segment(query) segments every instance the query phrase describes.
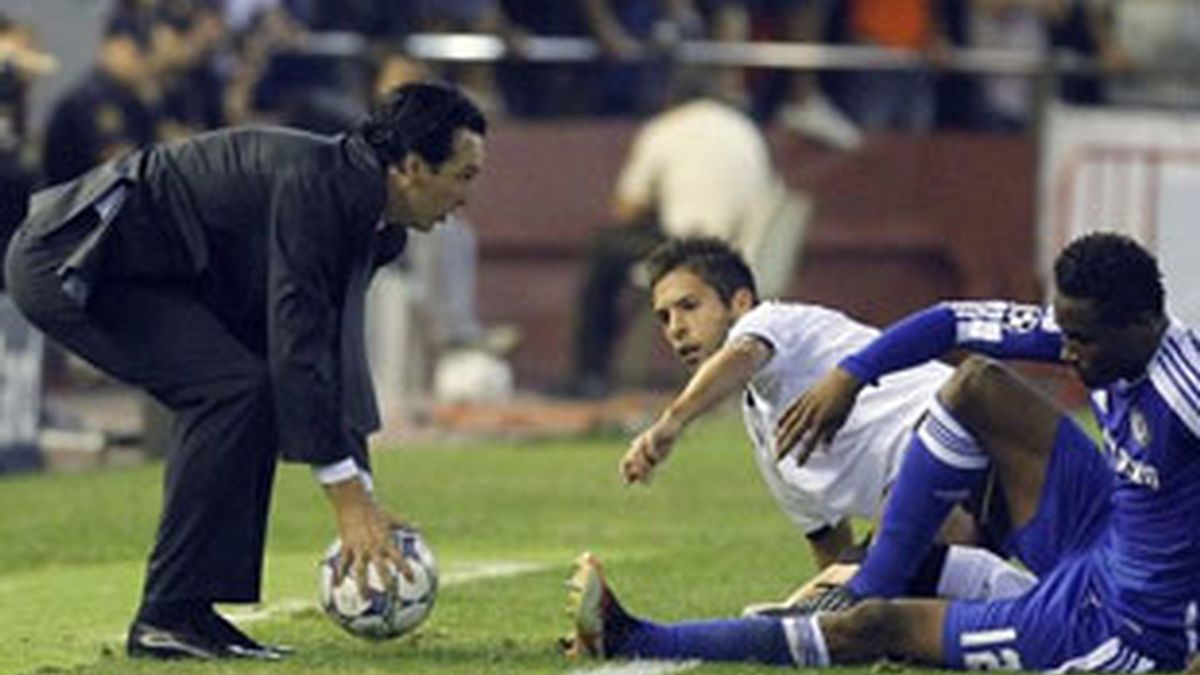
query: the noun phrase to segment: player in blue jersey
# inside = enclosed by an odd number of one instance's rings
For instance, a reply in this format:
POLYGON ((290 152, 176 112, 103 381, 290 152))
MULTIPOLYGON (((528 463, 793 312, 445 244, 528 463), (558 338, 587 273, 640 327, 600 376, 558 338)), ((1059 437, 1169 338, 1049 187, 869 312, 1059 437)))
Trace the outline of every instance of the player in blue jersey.
POLYGON ((1181 669, 1196 650, 1200 592, 1200 541, 1195 525, 1200 499, 1200 336, 1165 316, 1161 277, 1155 259, 1130 239, 1109 233, 1076 239, 1055 261, 1056 292, 1051 310, 1002 302, 946 303, 921 312, 892 327, 842 364, 792 406, 778 426, 780 449, 797 448, 786 461, 801 461, 834 435, 860 390, 885 374, 920 363, 959 346, 996 357, 1059 361, 1072 367, 1091 392, 1091 402, 1105 441, 1098 447, 1051 401, 998 362, 977 356, 967 360, 941 390, 906 453, 877 537, 862 568, 846 587, 850 595, 867 598, 846 611, 778 619, 758 618, 662 625, 635 618, 619 606, 593 557, 582 558, 573 579, 577 643, 588 652, 608 657, 750 660, 800 666, 860 663, 886 657, 957 668, 981 668, 1140 671, 1181 669), (895 599, 949 507, 971 495, 990 466, 998 473, 1013 520, 1009 549, 1039 575, 1039 584, 1016 599, 976 602, 895 599))

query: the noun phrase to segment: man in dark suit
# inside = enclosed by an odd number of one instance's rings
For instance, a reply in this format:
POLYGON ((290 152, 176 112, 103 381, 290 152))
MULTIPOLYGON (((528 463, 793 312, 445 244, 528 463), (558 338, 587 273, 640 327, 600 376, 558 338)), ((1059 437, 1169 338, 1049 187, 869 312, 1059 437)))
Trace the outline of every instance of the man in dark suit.
POLYGON ((466 191, 482 167, 486 123, 478 108, 449 85, 418 83, 397 88, 353 133, 332 138, 276 129, 231 129, 136 152, 33 196, 29 214, 8 248, 6 275, 13 298, 30 320, 54 339, 108 373, 148 391, 176 415, 166 464, 164 507, 139 609, 126 642, 129 655, 158 658, 279 658, 280 651, 250 639, 212 610, 214 602, 257 602, 266 522, 276 456, 312 465, 329 498, 346 555, 346 570, 364 580, 367 566, 407 568, 389 533, 395 522, 373 498, 365 438, 379 423, 363 346, 363 299, 373 269, 402 250, 408 228, 427 231, 465 201, 466 191))

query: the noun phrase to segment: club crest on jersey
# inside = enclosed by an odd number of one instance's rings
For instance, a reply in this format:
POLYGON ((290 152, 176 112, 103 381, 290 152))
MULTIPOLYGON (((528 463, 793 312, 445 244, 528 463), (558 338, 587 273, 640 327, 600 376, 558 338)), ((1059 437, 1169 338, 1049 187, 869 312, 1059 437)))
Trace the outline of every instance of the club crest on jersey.
POLYGON ((1130 428, 1133 439, 1138 446, 1144 448, 1148 448, 1152 440, 1152 436, 1149 425, 1143 413, 1139 410, 1135 408, 1130 412, 1130 428))
POLYGON ((1114 448, 1113 467, 1116 473, 1131 482, 1149 489, 1157 491, 1160 487, 1159 475, 1156 468, 1148 463, 1137 460, 1129 451, 1121 447, 1114 448))

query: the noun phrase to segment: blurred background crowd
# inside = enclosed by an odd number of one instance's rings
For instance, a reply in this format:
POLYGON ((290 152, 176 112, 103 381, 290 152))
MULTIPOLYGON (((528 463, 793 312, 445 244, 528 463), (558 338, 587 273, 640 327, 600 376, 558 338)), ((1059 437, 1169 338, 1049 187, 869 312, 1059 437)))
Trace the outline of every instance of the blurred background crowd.
POLYGON ((953 66, 954 49, 974 48, 1040 57, 1054 55, 1058 64, 1087 64, 1056 84, 1062 99, 1077 103, 1124 102, 1200 106, 1200 88, 1192 77, 1147 76, 1144 69, 1185 65, 1200 56, 1200 6, 1187 0, 532 0, 133 0, 36 3, 5 0, 0 8, 0 150, 11 156, 19 147, 34 157, 31 169, 39 182, 59 182, 128 147, 226 125, 273 121, 327 132, 343 129, 360 115, 380 84, 429 73, 464 85, 495 115, 528 118, 575 116, 644 116, 664 107, 673 49, 684 40, 852 45, 904 50, 924 56, 924 67, 882 70, 747 70, 729 66, 713 72, 711 92, 765 123, 778 122, 853 147, 856 130, 958 128, 1020 130, 1031 121, 1033 81, 992 68, 968 74, 953 66), (55 62, 79 61, 81 54, 46 53, 40 37, 55 31, 52 5, 100 16, 102 33, 86 74, 67 85, 59 84, 41 118, 29 120, 28 95, 38 76, 52 74, 55 62), (488 35, 497 38, 505 57, 487 61, 450 60, 424 64, 412 56, 410 37, 441 33, 488 35), (592 38, 599 56, 567 62, 534 59, 537 37, 592 38))
MULTIPOLYGON (((947 131, 1013 135, 1036 129, 1041 104, 1057 100, 1079 105, 1119 104, 1176 109, 1200 109, 1200 3, 1195 0, 0 0, 0 221, 7 229, 22 219, 28 190, 66 180, 131 148, 231 125, 270 123, 333 134, 351 128, 378 95, 397 83, 430 76, 458 82, 485 108, 499 126, 601 119, 648 125, 661 112, 702 96, 773 134, 788 133, 826 152, 852 156, 877 134, 934 135, 947 131)), ((410 255, 409 266, 424 269, 438 351, 468 346, 503 357, 535 325, 484 324, 476 307, 477 232, 462 214, 440 233, 437 247, 410 255)), ((575 354, 550 359, 567 380, 557 391, 573 396, 603 393, 615 334, 613 299, 638 255, 673 229, 660 221, 650 237, 602 237, 591 243, 575 312, 575 354)), ((525 263, 554 257, 562 242, 527 243, 518 258, 525 263)), ((792 192, 789 215, 802 222, 819 195, 792 192)), ((605 182, 583 188, 609 196, 617 182, 615 166, 605 182)), ((533 355, 528 371, 545 385, 545 359, 533 355)), ((591 160, 583 156, 542 158, 559 168, 591 160)), ((615 207, 608 224, 637 225, 615 207)), ((536 219, 527 200, 521 217, 532 231, 536 219)), ((499 238, 491 250, 513 254, 499 238)), ((50 381, 62 377, 49 358, 50 381)), ((751 152, 765 141, 746 137, 751 152)))

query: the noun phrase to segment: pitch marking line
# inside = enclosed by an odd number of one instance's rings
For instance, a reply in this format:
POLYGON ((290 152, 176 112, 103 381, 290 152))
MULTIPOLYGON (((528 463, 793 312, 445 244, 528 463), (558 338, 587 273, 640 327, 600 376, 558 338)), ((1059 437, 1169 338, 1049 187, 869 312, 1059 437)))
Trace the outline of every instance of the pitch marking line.
POLYGON ((699 660, 679 661, 635 661, 626 663, 605 665, 595 668, 580 668, 569 671, 568 675, 666 675, 685 672, 693 669, 702 664, 699 660))
MULTIPOLYGON (((443 573, 439 579, 440 585, 451 586, 486 579, 520 575, 543 571, 561 565, 548 563, 536 563, 512 561, 498 561, 464 565, 457 569, 443 573)), ((237 624, 247 624, 267 620, 282 615, 291 614, 318 607, 315 601, 292 598, 280 600, 251 608, 233 608, 222 610, 222 614, 237 624)))

